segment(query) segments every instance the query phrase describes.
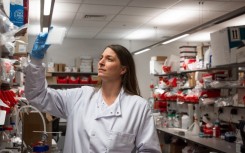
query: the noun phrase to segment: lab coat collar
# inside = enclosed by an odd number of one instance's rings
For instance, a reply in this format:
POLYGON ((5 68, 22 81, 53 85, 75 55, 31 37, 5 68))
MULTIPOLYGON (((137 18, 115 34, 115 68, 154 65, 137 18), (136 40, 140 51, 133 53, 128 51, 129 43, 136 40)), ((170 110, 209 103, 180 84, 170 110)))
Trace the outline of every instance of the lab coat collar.
POLYGON ((101 88, 98 92, 98 98, 96 104, 96 112, 95 119, 97 119, 105 117, 116 117, 121 116, 121 101, 124 94, 124 90, 123 87, 122 87, 119 94, 118 95, 114 103, 111 105, 104 111, 103 112, 99 111, 98 104, 99 103, 101 103, 103 99, 102 96, 101 88))

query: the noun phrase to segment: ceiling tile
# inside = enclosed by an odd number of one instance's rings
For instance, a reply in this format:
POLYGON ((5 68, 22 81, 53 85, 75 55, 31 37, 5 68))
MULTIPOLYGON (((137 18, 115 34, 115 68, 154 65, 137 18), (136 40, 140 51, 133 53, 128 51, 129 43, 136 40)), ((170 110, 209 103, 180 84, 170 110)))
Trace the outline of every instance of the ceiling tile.
POLYGON ((167 8, 171 6, 172 5, 173 5, 179 1, 177 0, 134 0, 127 6, 131 6, 146 7, 162 8, 167 8))
POLYGON ((83 0, 83 3, 89 4, 93 4, 108 5, 113 5, 126 6, 129 2, 130 1, 132 0, 83 0))
POLYGON ((136 22, 119 22, 114 21, 110 22, 107 26, 109 28, 121 28, 134 29, 140 26, 140 24, 136 22))
MULTIPOLYGON (((55 0, 55 2, 60 2, 73 3, 80 3, 84 0, 55 0)), ((41 0, 37 0, 39 1, 41 0)))
POLYGON ((110 14, 118 14, 119 12, 123 7, 119 6, 113 6, 97 5, 90 5, 84 4, 79 8, 79 12, 81 12, 85 14, 90 14, 94 15, 99 14, 105 15, 110 14))
POLYGON ((103 27, 108 23, 105 21, 75 21, 72 26, 75 27, 103 27))
POLYGON ((55 2, 54 9, 53 11, 56 12, 75 12, 75 14, 78 10, 80 6, 80 4, 68 3, 61 3, 55 2))
POLYGON ((175 9, 186 10, 194 10, 198 11, 202 9, 202 5, 200 4, 199 6, 199 2, 201 1, 193 0, 185 0, 183 1, 183 0, 181 1, 175 5, 171 7, 171 9, 175 9))
POLYGON ((142 16, 137 16, 129 15, 131 16, 127 15, 117 15, 114 19, 113 21, 117 21, 132 22, 138 22, 139 24, 139 25, 149 21, 151 18, 152 17, 142 16))
POLYGON ((91 29, 91 27, 87 27, 82 29, 81 28, 77 28, 71 27, 71 29, 69 29, 67 33, 67 37, 80 38, 92 38, 97 34, 98 30, 99 29, 91 29))
POLYGON ((85 21, 111 21, 114 17, 116 15, 108 14, 89 14, 83 13, 79 12, 81 13, 77 13, 75 20, 78 21, 82 22, 85 21), (93 15, 98 15, 102 15, 102 17, 93 17, 93 15), (90 16, 88 15, 92 15, 91 17, 84 17, 86 16, 90 16))
POLYGON ((71 26, 70 30, 73 31, 77 30, 78 31, 82 33, 83 32, 87 31, 88 32, 92 32, 96 33, 100 31, 101 30, 97 27, 84 27, 80 28, 80 27, 71 26))
POLYGON ((103 33, 113 33, 115 32, 118 33, 116 32, 121 33, 129 33, 133 31, 135 29, 121 28, 105 28, 100 32, 103 33))
POLYGON ((150 16, 152 17, 158 15, 163 11, 165 10, 161 9, 149 8, 137 7, 127 7, 123 9, 120 13, 120 14, 125 15, 135 15, 146 16, 150 16))
POLYGON ((203 6, 203 10, 209 10, 213 11, 211 10, 218 11, 228 11, 226 12, 232 11, 239 8, 243 6, 245 6, 245 3, 243 2, 233 2, 229 1, 224 3, 223 2, 215 1, 207 1, 205 2, 204 2, 203 6))
POLYGON ((189 10, 170 9, 169 9, 168 10, 164 12, 150 21, 149 23, 155 26, 168 25, 172 26, 188 22, 193 20, 197 20, 199 16, 198 12, 197 11, 189 10))
POLYGON ((61 23, 68 26, 69 25, 71 25, 75 17, 76 13, 62 12, 64 13, 58 12, 54 12, 52 19, 52 23, 56 23, 56 22, 61 24, 61 23))
POLYGON ((124 34, 124 33, 117 32, 115 33, 116 32, 110 33, 104 33, 106 32, 98 34, 95 38, 98 39, 122 39, 122 38, 124 34))
MULTIPOLYGON (((62 26, 68 28, 68 37, 82 38, 115 39, 125 39, 126 36, 135 31, 140 31, 146 29, 152 29, 157 26, 157 33, 155 36, 149 37, 149 40, 165 38, 165 37, 172 36, 206 22, 214 19, 238 8, 245 6, 245 0, 205 0, 203 5, 199 4, 200 0, 56 0, 52 21, 52 26, 62 26), (193 16, 183 17, 180 19, 174 19, 175 21, 179 21, 179 23, 175 23, 171 25, 167 25, 166 23, 169 16, 164 16, 164 18, 159 20, 164 22, 162 23, 153 22, 160 16, 175 10, 188 12, 193 16), (105 15, 105 17, 98 18, 92 17, 88 18, 84 18, 85 15, 105 15)), ((38 33, 38 27, 40 23, 40 0, 30 0, 29 3, 29 27, 30 33, 38 33)), ((174 12, 174 16, 169 18, 175 18, 178 14, 174 12)))

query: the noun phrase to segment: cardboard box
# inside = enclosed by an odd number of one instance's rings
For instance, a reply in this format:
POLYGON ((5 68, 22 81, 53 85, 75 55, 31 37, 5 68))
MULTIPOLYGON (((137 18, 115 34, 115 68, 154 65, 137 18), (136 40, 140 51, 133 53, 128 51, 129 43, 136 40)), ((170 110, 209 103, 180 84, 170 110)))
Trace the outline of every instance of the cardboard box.
POLYGON ((179 47, 180 52, 184 52, 182 51, 187 52, 196 52, 196 48, 198 47, 195 46, 183 46, 179 47))
POLYGON ((58 67, 58 72, 64 72, 65 70, 65 68, 66 64, 59 64, 58 67))
MULTIPOLYGON (((25 113, 23 115, 23 139, 27 146, 31 146, 41 140, 41 138, 42 134, 38 132, 32 132, 35 131, 43 131, 43 123, 40 114, 37 112, 30 112, 29 114, 25 113)), ((46 128, 47 132, 50 132, 52 131, 52 122, 49 122, 46 118, 46 117, 45 113, 43 113, 45 120, 46 124, 46 128)), ((47 141, 47 145, 49 145, 50 149, 51 150, 47 151, 51 153, 52 139, 52 134, 50 133, 48 135, 47 141)))
POLYGON ((28 46, 27 48, 28 42, 28 37, 27 33, 23 36, 19 36, 17 40, 16 38, 15 45, 15 53, 27 53, 28 51, 28 46))
POLYGON ((151 60, 158 61, 164 61, 168 58, 165 56, 153 56, 152 55, 151 60))
POLYGON ((57 84, 57 77, 51 76, 46 76, 47 83, 50 84, 57 84))
POLYGON ((152 58, 151 56, 150 65, 150 74, 163 74, 163 72, 162 65, 163 67, 165 60, 168 58, 165 56, 153 56, 152 58))
POLYGON ((211 33, 211 39, 212 59, 212 67, 219 65, 222 65, 236 63, 237 61, 237 53, 238 49, 242 46, 244 46, 245 38, 245 26, 237 26, 235 27, 228 27, 224 29, 211 33))

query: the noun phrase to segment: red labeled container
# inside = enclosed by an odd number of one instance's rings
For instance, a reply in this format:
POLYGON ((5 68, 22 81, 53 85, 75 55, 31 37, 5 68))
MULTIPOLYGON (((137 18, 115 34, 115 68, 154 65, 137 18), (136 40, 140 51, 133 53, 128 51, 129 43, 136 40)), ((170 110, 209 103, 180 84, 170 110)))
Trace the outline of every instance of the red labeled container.
POLYGON ((80 79, 80 84, 90 84, 91 78, 90 76, 81 76, 80 79))
POLYGON ((79 84, 80 82, 80 77, 69 77, 68 79, 68 83, 71 84, 79 84))
POLYGON ((57 84, 67 84, 68 82, 68 77, 67 76, 63 77, 64 76, 58 76, 57 79, 57 84))

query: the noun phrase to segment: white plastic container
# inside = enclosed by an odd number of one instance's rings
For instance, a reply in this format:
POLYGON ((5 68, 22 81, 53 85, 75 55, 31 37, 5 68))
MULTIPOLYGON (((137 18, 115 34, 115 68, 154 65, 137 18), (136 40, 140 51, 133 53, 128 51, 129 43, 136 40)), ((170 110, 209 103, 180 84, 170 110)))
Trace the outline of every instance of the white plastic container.
POLYGON ((46 42, 46 44, 57 44, 61 45, 63 42, 66 32, 66 28, 63 28, 53 27, 49 32, 46 42))
POLYGON ((188 128, 190 125, 190 117, 188 115, 184 115, 181 117, 181 121, 182 129, 188 129, 188 128))

